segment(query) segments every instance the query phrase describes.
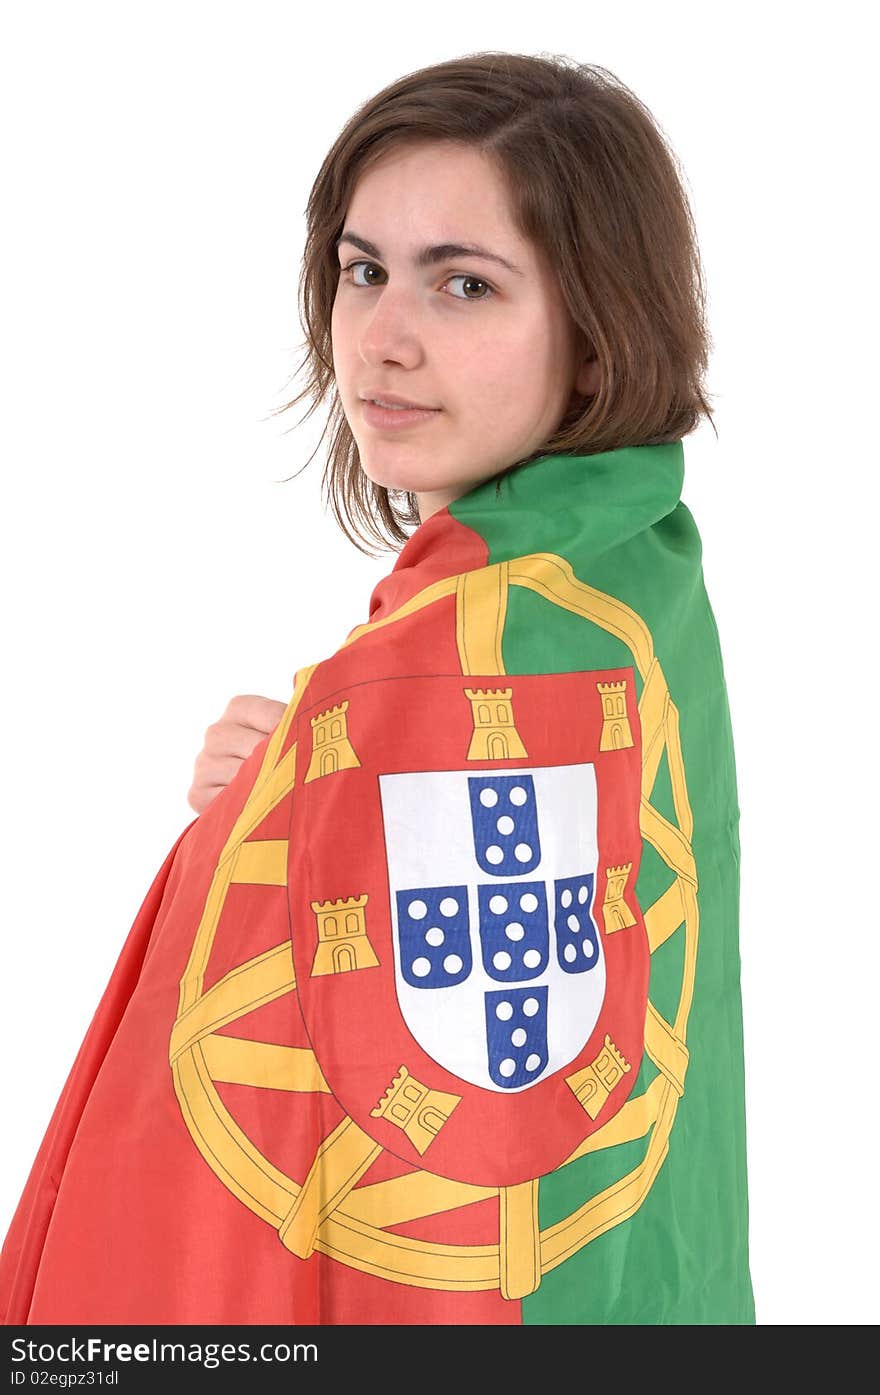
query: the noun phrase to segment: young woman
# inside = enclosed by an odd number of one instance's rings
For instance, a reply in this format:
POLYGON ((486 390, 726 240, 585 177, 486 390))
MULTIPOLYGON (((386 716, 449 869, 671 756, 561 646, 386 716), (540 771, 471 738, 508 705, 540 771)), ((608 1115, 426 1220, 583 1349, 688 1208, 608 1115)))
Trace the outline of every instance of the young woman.
POLYGON ((3 1250, 0 1293, 8 1322, 751 1324, 738 919, 738 803, 723 670, 692 517, 681 501, 683 438, 709 410, 701 383, 708 355, 697 247, 676 162, 647 110, 610 72, 561 60, 489 52, 406 75, 356 111, 329 153, 310 194, 302 293, 310 397, 330 401, 327 480, 336 518, 357 546, 375 541, 401 549, 360 624, 334 655, 298 670, 288 704, 241 698, 209 733, 189 797, 199 814, 172 847, 139 913, 52 1119, 3 1250))

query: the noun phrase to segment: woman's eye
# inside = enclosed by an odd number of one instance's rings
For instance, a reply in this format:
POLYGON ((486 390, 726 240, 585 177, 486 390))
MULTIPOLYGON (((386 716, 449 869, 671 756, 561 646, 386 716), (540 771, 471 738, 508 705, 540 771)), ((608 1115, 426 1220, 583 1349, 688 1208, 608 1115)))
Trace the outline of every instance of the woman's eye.
POLYGON ((459 274, 449 278, 449 281, 460 281, 484 287, 487 294, 482 294, 477 296, 469 295, 462 296, 465 299, 475 299, 480 300, 490 298, 493 293, 493 290, 488 283, 475 276, 467 274, 459 274))
MULTIPOLYGON (((363 261, 357 261, 344 268, 344 271, 353 273, 360 268, 370 268, 381 271, 381 268, 377 267, 374 263, 363 261)), ((353 274, 351 278, 353 284, 361 286, 365 284, 370 285, 377 284, 369 281, 365 283, 356 280, 353 274)))
MULTIPOLYGON (((494 293, 494 288, 490 286, 488 282, 471 274, 457 274, 448 278, 444 285, 454 281, 459 281, 474 286, 478 286, 484 288, 484 293, 477 295, 454 295, 453 298, 468 300, 484 300, 490 298, 494 293)), ((374 286, 380 283, 375 280, 369 279, 364 281, 356 279, 355 273, 363 267, 365 276, 369 270, 382 272, 382 268, 374 263, 366 261, 356 261, 343 269, 344 274, 351 273, 351 283, 360 287, 374 286)))

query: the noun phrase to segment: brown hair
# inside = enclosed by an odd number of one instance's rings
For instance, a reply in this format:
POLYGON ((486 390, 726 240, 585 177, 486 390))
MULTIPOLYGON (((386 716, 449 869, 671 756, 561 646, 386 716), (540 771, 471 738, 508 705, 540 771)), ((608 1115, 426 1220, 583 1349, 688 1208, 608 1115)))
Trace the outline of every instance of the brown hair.
POLYGON ((286 411, 308 395, 314 400, 303 420, 330 394, 330 412, 322 437, 331 432, 323 484, 339 526, 362 552, 374 541, 386 552, 405 542, 419 518, 415 494, 376 485, 361 468, 357 446, 335 390, 330 320, 340 271, 334 248, 359 176, 391 148, 430 141, 454 140, 494 157, 508 186, 516 226, 555 266, 563 296, 577 331, 581 355, 599 360, 602 386, 571 411, 541 447, 498 474, 496 480, 529 461, 550 453, 589 454, 621 447, 676 441, 694 429, 703 413, 713 421, 703 382, 710 344, 705 315, 705 291, 694 223, 677 159, 647 107, 609 70, 562 57, 482 51, 405 74, 362 105, 349 120, 325 158, 308 198, 305 252, 299 282, 300 318, 306 333, 305 353, 306 388, 278 411, 286 411))

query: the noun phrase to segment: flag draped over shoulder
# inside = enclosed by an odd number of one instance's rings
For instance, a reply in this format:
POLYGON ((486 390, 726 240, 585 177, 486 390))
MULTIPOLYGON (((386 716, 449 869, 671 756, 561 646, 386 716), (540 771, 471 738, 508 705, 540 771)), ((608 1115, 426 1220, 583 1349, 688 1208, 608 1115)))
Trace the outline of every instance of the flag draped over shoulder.
POLYGON ((372 593, 368 617, 327 660, 299 669, 283 719, 170 851, 139 912, 52 1117, 9 1232, 0 1263, 0 1308, 7 1323, 752 1324, 738 927, 739 821, 733 746, 717 631, 703 582, 699 533, 681 495, 682 442, 579 456, 549 455, 477 487, 421 524, 372 593))

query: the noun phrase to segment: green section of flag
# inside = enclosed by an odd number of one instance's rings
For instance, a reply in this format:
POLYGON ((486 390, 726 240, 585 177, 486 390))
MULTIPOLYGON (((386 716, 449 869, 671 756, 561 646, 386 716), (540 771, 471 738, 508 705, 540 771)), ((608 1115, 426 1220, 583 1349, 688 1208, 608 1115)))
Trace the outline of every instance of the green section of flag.
MULTIPOLYGON (((504 478, 500 501, 490 480, 448 506, 451 514, 485 539, 489 565, 537 551, 564 557, 579 580, 624 602, 646 622, 678 714, 685 776, 694 819, 693 845, 698 881, 699 933, 693 1001, 687 1023, 688 1068, 665 1159, 638 1210, 544 1275, 538 1290, 522 1301, 523 1322, 543 1324, 755 1324, 749 1264, 744 1082, 739 943, 739 821, 734 754, 723 668, 715 623, 703 582, 700 538, 692 516, 680 499, 684 465, 682 443, 637 447, 588 456, 546 456, 504 478)), ((524 587, 511 586, 501 648, 508 673, 546 673, 632 666, 639 698, 643 683, 625 642, 524 587)), ((556 1224, 636 1168, 645 1156, 649 1136, 587 1155, 540 1180, 539 1221, 542 1228, 556 1224)), ((656 1009, 671 1023, 676 1013, 682 983, 684 932, 682 927, 652 955, 649 995, 656 1009)), ((674 875, 646 841, 635 891, 643 910, 667 888, 674 875)), ((676 824, 668 766, 664 753, 651 799, 658 811, 676 824)), ((659 1072, 646 1053, 631 1097, 640 1095, 659 1072)))

